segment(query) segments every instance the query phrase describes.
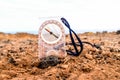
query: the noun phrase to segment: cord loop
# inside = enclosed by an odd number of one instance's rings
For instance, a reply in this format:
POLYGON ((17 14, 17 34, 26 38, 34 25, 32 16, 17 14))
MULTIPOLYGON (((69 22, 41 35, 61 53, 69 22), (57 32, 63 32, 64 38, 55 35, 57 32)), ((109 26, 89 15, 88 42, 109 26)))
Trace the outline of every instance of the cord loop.
POLYGON ((68 54, 76 56, 79 56, 80 54, 83 50, 83 43, 82 42, 75 32, 71 29, 69 24, 67 20, 65 18, 61 18, 61 20, 63 23, 69 30, 71 41, 75 50, 75 52, 69 51, 71 50, 66 50, 68 54), (73 37, 72 33, 73 33, 78 41, 78 44, 76 44, 76 43, 73 37), (80 50, 78 50, 77 45, 80 45, 79 48, 80 46, 80 50))

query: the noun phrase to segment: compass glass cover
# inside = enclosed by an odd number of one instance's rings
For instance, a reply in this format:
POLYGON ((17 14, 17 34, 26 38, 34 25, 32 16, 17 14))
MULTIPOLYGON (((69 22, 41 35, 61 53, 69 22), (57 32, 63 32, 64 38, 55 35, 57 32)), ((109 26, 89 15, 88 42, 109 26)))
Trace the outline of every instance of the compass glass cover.
POLYGON ((48 24, 44 26, 41 33, 41 38, 42 36, 43 41, 49 44, 53 44, 57 42, 61 39, 62 33, 61 29, 58 25, 54 24, 48 24))

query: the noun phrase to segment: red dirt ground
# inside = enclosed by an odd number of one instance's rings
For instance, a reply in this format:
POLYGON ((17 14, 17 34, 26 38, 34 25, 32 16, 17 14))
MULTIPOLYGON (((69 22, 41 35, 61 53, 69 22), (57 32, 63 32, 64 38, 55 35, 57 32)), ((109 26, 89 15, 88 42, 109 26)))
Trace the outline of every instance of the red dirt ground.
MULTIPOLYGON (((38 57, 38 40, 37 35, 28 34, 26 33, 8 34, 0 33, 0 80, 120 80, 120 34, 116 34, 115 32, 107 33, 108 32, 101 33, 97 33, 87 32, 89 33, 79 34, 78 34, 80 37, 82 41, 90 41, 88 42, 94 43, 101 46, 102 50, 95 49, 88 45, 84 45, 84 49, 80 56, 76 57, 68 55, 64 59, 63 58, 61 63, 56 65, 57 66, 49 66, 48 68, 42 69, 38 68, 38 67, 40 60, 38 57)), ((66 36, 66 42, 69 42, 69 36, 66 36)))

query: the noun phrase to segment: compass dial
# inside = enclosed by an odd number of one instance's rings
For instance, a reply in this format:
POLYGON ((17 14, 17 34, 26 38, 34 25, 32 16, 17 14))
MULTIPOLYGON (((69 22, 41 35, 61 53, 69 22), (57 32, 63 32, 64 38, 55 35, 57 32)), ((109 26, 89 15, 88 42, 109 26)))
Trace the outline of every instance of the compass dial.
POLYGON ((57 25, 53 23, 49 23, 45 25, 44 26, 41 32, 41 37, 43 40, 45 42, 49 44, 53 44, 58 42, 60 40, 62 36, 62 32, 61 28, 57 25))

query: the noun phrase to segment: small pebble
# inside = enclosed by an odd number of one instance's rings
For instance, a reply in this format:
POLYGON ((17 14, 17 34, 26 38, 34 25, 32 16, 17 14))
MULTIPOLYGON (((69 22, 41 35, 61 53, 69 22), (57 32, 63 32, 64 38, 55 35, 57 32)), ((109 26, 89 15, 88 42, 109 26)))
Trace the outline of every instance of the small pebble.
POLYGON ((67 69, 68 67, 68 65, 62 65, 58 66, 58 68, 67 69))

